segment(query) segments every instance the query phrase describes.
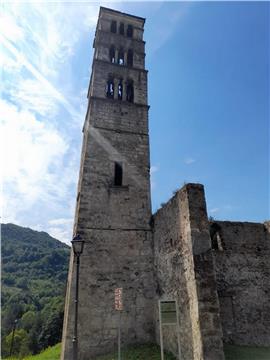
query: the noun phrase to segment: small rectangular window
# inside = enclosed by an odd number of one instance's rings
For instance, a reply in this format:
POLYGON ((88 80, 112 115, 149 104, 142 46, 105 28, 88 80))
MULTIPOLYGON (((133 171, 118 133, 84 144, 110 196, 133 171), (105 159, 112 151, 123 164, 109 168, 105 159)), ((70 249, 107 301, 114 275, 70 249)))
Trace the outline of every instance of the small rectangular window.
POLYGON ((132 25, 128 25, 127 30, 127 37, 128 37, 132 38, 133 36, 133 26, 132 25))
POLYGON ((115 162, 114 180, 114 185, 117 186, 122 186, 123 174, 123 168, 121 163, 117 162, 115 162))
POLYGON ((120 23, 119 29, 119 33, 122 35, 124 35, 124 24, 122 23, 120 23))
POLYGON ((116 33, 117 28, 117 24, 116 21, 112 21, 111 24, 111 31, 112 33, 116 33))

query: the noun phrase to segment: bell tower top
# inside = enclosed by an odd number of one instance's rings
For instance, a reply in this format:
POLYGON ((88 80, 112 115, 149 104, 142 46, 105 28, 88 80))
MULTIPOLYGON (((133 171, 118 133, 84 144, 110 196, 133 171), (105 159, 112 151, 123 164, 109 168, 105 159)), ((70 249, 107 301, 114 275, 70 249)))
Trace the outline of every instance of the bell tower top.
POLYGON ((144 18, 132 15, 118 11, 103 7, 100 7, 99 17, 97 26, 97 30, 107 32, 111 32, 118 35, 126 36, 133 39, 138 41, 143 40, 143 35, 145 19, 144 18))
POLYGON ((147 72, 145 69, 145 44, 143 37, 145 19, 103 7, 100 7, 99 16, 93 46, 95 48, 92 69, 92 74, 89 88, 88 99, 95 98, 110 100, 118 100, 123 103, 126 102, 141 106, 148 106, 147 93, 147 72))

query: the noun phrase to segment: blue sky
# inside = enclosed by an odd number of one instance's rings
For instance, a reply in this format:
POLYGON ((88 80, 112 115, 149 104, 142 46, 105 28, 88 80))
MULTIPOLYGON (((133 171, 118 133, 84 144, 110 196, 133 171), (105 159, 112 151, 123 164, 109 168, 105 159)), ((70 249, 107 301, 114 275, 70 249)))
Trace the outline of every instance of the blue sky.
POLYGON ((247 221, 263 221, 269 219, 269 2, 119 2, 115 3, 69 2, 48 3, 36 2, 19 4, 14 2, 4 4, 0 22, 1 99, 0 111, 3 171, 2 222, 11 222, 45 231, 65 242, 69 242, 71 238, 82 135, 81 131, 86 110, 86 96, 90 75, 93 51, 92 46, 99 5, 145 17, 146 66, 149 71, 149 84, 152 206, 154 211, 171 197, 172 192, 187 182, 199 182, 205 184, 208 214, 217 219, 247 221))

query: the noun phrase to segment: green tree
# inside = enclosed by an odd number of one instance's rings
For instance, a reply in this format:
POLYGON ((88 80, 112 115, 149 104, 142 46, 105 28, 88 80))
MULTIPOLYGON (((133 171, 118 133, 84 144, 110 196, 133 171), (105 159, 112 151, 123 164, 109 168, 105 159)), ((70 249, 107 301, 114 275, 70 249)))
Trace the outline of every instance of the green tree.
POLYGON ((43 348, 45 348, 49 346, 52 346, 61 341, 62 332, 63 318, 63 312, 55 312, 50 314, 50 315, 45 323, 39 338, 40 342, 41 343, 43 348))
POLYGON ((28 282, 26 278, 21 278, 19 279, 18 279, 16 283, 17 287, 18 287, 24 290, 28 290, 28 282))
POLYGON ((34 311, 28 311, 22 316, 21 321, 21 327, 27 331, 28 332, 30 331, 34 324, 35 323, 36 315, 34 311))
POLYGON ((3 277, 3 283, 6 285, 10 286, 15 285, 15 283, 16 281, 14 276, 12 275, 8 275, 10 274, 4 276, 6 277, 3 277))
POLYGON ((44 232, 39 232, 11 224, 2 224, 1 228, 2 242, 2 287, 1 298, 2 302, 1 321, 1 329, 2 355, 9 355, 10 335, 12 331, 15 319, 19 319, 16 332, 16 337, 15 350, 23 354, 27 354, 29 350, 34 354, 39 352, 49 344, 55 344, 61 337, 64 304, 63 304, 69 256, 70 250, 68 246, 51 237, 44 232), (22 334, 27 335, 22 339, 22 334), (20 345, 16 346, 19 341, 20 345), (22 329, 25 333, 21 333, 22 329))
POLYGON ((55 297, 46 305, 42 311, 43 326, 41 331, 39 340, 43 347, 52 346, 61 341, 64 310, 64 299, 60 297, 55 297))
MULTIPOLYGON (((29 348, 27 348, 28 340, 28 336, 27 332, 23 329, 17 329, 19 330, 15 330, 12 350, 12 354, 15 355, 19 356, 21 355, 25 355, 29 353, 29 348)), ((4 346, 5 352, 9 352, 12 344, 13 330, 4 340, 4 346)))

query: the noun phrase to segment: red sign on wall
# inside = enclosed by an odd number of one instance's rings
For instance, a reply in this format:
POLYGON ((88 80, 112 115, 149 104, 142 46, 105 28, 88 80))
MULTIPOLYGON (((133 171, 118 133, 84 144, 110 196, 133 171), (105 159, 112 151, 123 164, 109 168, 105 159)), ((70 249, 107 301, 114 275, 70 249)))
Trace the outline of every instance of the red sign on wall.
POLYGON ((123 310, 123 304, 122 300, 123 290, 122 288, 116 288, 115 291, 115 309, 119 311, 123 310))

